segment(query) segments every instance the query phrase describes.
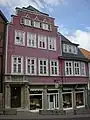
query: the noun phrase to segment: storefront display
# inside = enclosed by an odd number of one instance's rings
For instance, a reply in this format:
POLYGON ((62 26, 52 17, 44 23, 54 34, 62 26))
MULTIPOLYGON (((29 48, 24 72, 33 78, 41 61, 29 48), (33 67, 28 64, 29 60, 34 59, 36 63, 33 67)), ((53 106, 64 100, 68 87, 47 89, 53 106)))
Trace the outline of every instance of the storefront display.
POLYGON ((63 108, 72 108, 72 93, 63 93, 63 108))
POLYGON ((42 91, 31 91, 30 94, 31 92, 30 97, 30 110, 37 110, 42 109, 42 91))
POLYGON ((82 92, 76 92, 76 106, 84 106, 84 98, 83 94, 85 93, 82 92))

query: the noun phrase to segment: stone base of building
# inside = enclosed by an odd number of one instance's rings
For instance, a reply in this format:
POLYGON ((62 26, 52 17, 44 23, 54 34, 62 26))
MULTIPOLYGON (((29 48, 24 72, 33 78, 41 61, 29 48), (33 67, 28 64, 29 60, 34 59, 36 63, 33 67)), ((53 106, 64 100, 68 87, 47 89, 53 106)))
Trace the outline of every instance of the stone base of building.
POLYGON ((66 115, 66 112, 63 110, 39 110, 39 114, 44 115, 66 115))

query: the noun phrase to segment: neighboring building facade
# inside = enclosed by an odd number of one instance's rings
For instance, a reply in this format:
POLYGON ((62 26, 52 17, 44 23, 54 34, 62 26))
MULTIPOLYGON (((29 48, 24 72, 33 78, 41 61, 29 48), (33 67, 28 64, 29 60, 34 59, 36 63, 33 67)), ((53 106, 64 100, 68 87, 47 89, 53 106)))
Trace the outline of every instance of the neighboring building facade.
POLYGON ((87 93, 88 77, 88 59, 83 55, 78 47, 78 44, 75 44, 71 42, 66 38, 62 35, 60 33, 62 44, 62 56, 60 56, 60 63, 62 63, 62 67, 63 83, 67 84, 65 85, 67 89, 67 92, 65 98, 64 96, 65 102, 65 104, 62 105, 65 105, 66 104, 66 101, 68 101, 67 103, 67 107, 69 108, 68 102, 71 101, 71 105, 74 109, 83 107, 87 106, 87 93))
POLYGON ((90 91, 90 51, 86 50, 87 49, 80 48, 80 50, 87 59, 88 57, 89 62, 88 63, 88 74, 89 78, 88 83, 88 88, 90 91))
POLYGON ((5 56, 5 46, 6 40, 5 42, 6 32, 6 26, 7 20, 5 16, 4 15, 0 9, 0 107, 2 107, 2 100, 3 86, 4 73, 5 63, 4 62, 5 58, 4 60, 5 56))
MULTIPOLYGON (((85 107, 86 103, 86 95, 85 93, 88 80, 87 75, 87 60, 80 52, 81 58, 77 57, 76 63, 74 62, 76 66, 75 71, 76 69, 76 75, 75 77, 72 73, 72 69, 67 67, 69 67, 73 65, 67 61, 67 58, 63 59, 65 57, 62 51, 62 36, 59 34, 57 28, 59 27, 54 25, 54 18, 50 17, 49 16, 49 15, 41 12, 37 10, 31 6, 27 7, 19 8, 16 8, 17 15, 13 16, 12 17, 12 22, 8 25, 7 40, 6 49, 6 53, 5 84, 5 108, 17 108, 27 110, 36 111, 40 109, 65 109, 65 110, 74 108, 77 100, 77 107, 85 107), (65 72, 63 71, 68 70, 68 69, 70 70, 67 76, 65 72), (81 68, 85 70, 82 70, 82 75, 78 73, 81 68), (65 66, 65 70, 64 70, 64 64, 68 65, 66 66, 65 66), (82 64, 83 67, 79 68, 82 64), (79 100, 82 103, 78 103, 79 100)), ((79 50, 76 44, 75 45, 79 52, 79 50)), ((78 55, 75 52, 76 56, 78 55)), ((74 56, 73 61, 75 60, 74 56)))

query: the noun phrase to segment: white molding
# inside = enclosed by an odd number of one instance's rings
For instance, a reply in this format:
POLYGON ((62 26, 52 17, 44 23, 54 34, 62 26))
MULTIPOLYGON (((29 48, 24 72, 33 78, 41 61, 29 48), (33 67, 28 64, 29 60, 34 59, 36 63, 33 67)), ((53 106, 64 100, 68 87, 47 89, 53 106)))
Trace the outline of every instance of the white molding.
MULTIPOLYGON (((73 76, 73 61, 64 61, 65 69, 65 76, 73 76), (69 70, 69 74, 66 74, 67 71, 66 70, 67 66, 66 68, 66 63, 71 63, 72 74, 71 75, 69 70)), ((70 68, 70 66, 67 67, 70 68)))
POLYGON ((55 51, 57 50, 57 42, 56 37, 52 37, 48 36, 48 50, 55 51), (53 41, 54 49, 50 49, 50 39, 54 40, 53 41))

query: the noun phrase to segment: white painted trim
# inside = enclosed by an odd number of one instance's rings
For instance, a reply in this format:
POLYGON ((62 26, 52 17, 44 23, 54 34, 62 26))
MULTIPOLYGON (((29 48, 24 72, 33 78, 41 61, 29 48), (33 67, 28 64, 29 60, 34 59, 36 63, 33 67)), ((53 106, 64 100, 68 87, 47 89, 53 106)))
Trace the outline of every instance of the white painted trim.
MULTIPOLYGON (((65 76, 68 76, 73 76, 73 61, 64 61, 65 69, 65 76), (67 66, 66 68, 66 63, 69 63, 67 64, 71 63, 72 74, 69 74, 67 75, 66 73, 67 71, 66 70, 67 66)), ((67 67, 70 68, 70 66, 67 67)), ((68 72, 70 73, 70 71, 68 72)))
MULTIPOLYGON (((80 62, 78 61, 74 61, 74 76, 81 76, 80 73, 81 73, 80 68, 80 62), (79 74, 75 74, 75 63, 78 63, 79 65, 79 74)), ((77 70, 77 67, 76 68, 77 70)))
POLYGON ((9 24, 7 24, 6 33, 6 49, 5 53, 6 51, 5 56, 5 74, 7 74, 7 64, 8 58, 7 54, 8 46, 8 38, 9 30, 8 32, 9 24))

